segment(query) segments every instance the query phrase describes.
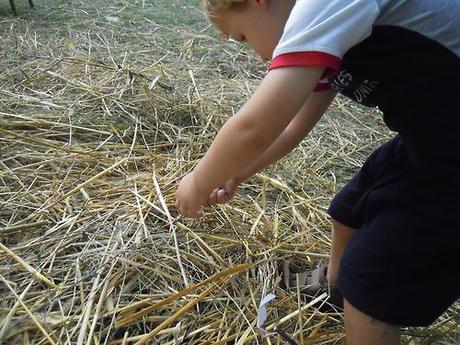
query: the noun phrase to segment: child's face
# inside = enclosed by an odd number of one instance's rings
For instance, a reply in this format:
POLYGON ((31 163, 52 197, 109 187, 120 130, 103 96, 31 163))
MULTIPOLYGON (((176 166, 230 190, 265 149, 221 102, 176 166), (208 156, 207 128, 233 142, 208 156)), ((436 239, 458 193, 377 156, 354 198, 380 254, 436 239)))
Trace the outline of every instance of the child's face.
POLYGON ((218 27, 226 36, 230 36, 239 41, 247 42, 255 51, 255 52, 265 60, 271 60, 275 48, 282 35, 284 27, 288 18, 295 1, 280 0, 248 0, 247 8, 241 9, 229 10, 222 14, 215 22, 218 27))

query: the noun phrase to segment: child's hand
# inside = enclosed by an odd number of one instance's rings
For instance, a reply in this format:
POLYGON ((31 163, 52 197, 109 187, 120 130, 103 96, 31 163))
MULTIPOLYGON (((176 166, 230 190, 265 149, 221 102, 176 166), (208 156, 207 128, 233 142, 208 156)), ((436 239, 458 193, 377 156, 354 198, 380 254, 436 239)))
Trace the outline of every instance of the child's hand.
POLYGON ((240 183, 239 181, 235 179, 230 179, 232 180, 227 181, 223 187, 214 190, 209 197, 208 203, 209 205, 222 204, 227 202, 231 200, 233 197, 240 183))
POLYGON ((181 181, 176 192, 176 207, 183 216, 191 218, 199 218, 203 216, 202 207, 207 203, 208 199, 208 195, 201 192, 199 190, 194 179, 194 175, 193 172, 186 175, 181 181))

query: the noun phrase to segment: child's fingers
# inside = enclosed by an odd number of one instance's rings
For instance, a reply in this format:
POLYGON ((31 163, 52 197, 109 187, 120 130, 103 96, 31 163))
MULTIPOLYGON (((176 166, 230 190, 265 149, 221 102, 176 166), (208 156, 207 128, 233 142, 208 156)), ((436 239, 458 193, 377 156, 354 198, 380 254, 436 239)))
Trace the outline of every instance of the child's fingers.
POLYGON ((217 203, 218 189, 216 189, 212 191, 208 200, 208 205, 213 205, 217 203))
POLYGON ((217 202, 222 204, 228 201, 228 197, 226 192, 225 189, 222 188, 218 190, 217 195, 217 202))
POLYGON ((202 208, 197 209, 199 210, 186 209, 185 207, 181 207, 180 206, 179 211, 181 214, 183 216, 187 218, 193 218, 195 219, 202 218, 204 215, 202 208))

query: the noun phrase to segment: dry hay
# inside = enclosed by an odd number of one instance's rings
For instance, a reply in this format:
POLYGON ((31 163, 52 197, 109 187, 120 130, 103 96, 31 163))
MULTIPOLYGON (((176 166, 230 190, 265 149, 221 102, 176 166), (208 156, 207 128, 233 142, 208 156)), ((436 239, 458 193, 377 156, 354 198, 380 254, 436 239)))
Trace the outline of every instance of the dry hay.
MULTIPOLYGON (((176 185, 202 155, 220 126, 246 99, 266 68, 251 54, 232 42, 224 42, 215 36, 204 21, 186 29, 157 25, 148 19, 132 29, 100 14, 96 19, 80 17, 50 33, 51 24, 45 19, 0 19, 2 55, 0 78, 0 282, 0 338, 9 344, 143 344, 247 344, 258 343, 341 344, 344 340, 341 314, 319 312, 316 307, 325 302, 325 295, 305 305, 297 290, 283 291, 278 266, 288 258, 308 268, 327 258, 330 226, 325 210, 332 195, 347 180, 373 148, 388 137, 377 116, 340 98, 310 136, 287 158, 242 186, 232 203, 207 210, 205 219, 199 222, 180 218, 173 206, 176 185), (274 334, 262 341, 256 324, 260 297, 272 292, 278 297, 269 306, 266 330, 274 334)), ((406 339, 429 342, 455 330, 458 308, 453 308, 428 330, 407 331, 406 339)), ((86 5, 53 9, 65 12, 83 11, 86 5)))

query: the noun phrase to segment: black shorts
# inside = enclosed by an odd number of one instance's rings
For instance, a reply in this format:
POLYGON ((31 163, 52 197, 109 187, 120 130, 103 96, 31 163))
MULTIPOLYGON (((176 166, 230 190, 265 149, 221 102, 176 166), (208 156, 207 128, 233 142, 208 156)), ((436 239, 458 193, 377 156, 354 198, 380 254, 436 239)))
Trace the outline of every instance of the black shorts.
POLYGON ((339 290, 350 304, 373 318, 396 325, 407 326, 425 326, 430 324, 460 297, 460 228, 459 224, 460 208, 460 167, 451 165, 427 167, 413 164, 401 138, 397 136, 374 152, 355 176, 334 198, 329 209, 330 217, 343 224, 358 229, 357 233, 350 241, 342 258, 337 285, 339 290))

